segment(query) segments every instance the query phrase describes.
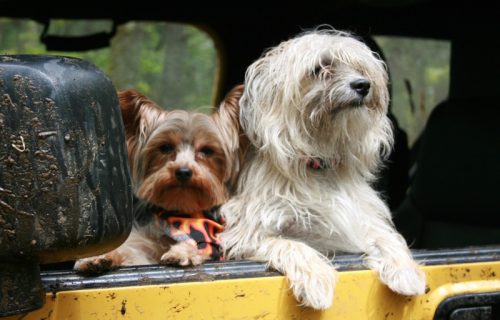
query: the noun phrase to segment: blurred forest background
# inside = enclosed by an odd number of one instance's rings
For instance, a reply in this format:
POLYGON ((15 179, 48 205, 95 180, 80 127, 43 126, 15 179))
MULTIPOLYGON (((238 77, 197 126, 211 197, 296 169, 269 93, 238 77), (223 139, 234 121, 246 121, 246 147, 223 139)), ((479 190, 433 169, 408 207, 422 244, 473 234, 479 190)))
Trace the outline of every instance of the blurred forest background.
MULTIPOLYGON (((44 25, 30 20, 0 18, 0 54, 45 54, 69 56, 91 61, 109 76, 118 90, 135 88, 166 109, 180 108, 185 109, 202 109, 201 111, 209 112, 212 105, 212 98, 218 65, 217 53, 213 42, 209 35, 193 26, 180 24, 159 22, 129 22, 119 26, 109 48, 80 52, 62 52, 46 51, 44 44, 39 41, 44 25)), ((108 21, 85 21, 51 20, 48 35, 74 36, 91 34, 112 29, 112 23, 108 21)))
POLYGON ((386 59, 390 76, 391 102, 391 111, 397 119, 400 125, 408 135, 409 145, 413 145, 423 128, 433 108, 448 96, 451 49, 450 41, 425 39, 379 36, 374 38, 382 50, 386 59))
MULTIPOLYGON (((207 33, 189 25, 159 22, 129 22, 119 26, 109 48, 83 52, 47 52, 39 39, 43 29, 42 24, 29 20, 0 19, 0 54, 52 54, 76 57, 93 62, 111 78, 117 89, 136 88, 163 107, 169 109, 177 108, 192 109, 209 112, 213 102, 219 62, 214 42, 207 33)), ((417 139, 433 107, 448 96, 450 44, 445 41, 422 39, 414 39, 382 36, 374 38, 384 53, 391 76, 390 80, 392 89, 391 102, 391 110, 398 120, 400 126, 407 132, 410 146, 417 139)), ((51 20, 49 31, 49 35, 84 35, 111 30, 111 21, 76 21, 51 20)))

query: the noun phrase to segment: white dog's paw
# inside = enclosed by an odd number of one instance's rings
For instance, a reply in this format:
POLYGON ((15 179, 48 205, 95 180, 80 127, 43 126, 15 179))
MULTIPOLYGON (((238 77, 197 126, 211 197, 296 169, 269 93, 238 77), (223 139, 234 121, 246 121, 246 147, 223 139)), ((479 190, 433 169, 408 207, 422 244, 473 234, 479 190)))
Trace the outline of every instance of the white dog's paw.
POLYGON ((322 263, 321 268, 318 264, 309 270, 295 274, 296 278, 294 279, 289 275, 288 279, 289 279, 292 290, 297 300, 300 302, 301 306, 305 306, 320 310, 328 309, 332 306, 335 287, 337 280, 337 272, 333 267, 322 263))
POLYGON ((426 277, 424 272, 416 266, 413 267, 403 268, 386 269, 384 273, 381 277, 382 281, 393 291, 406 296, 410 296, 421 295, 425 293, 426 289, 426 277))

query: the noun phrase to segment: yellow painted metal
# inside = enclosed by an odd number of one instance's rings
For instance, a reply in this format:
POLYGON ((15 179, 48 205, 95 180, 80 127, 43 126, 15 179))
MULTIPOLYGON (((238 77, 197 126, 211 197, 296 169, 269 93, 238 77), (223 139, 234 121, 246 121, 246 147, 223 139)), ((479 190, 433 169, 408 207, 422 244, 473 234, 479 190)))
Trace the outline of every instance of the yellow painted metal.
POLYGON ((47 300, 43 308, 25 315, 7 317, 0 320, 21 319, 25 320, 38 319, 52 320, 57 319, 148 319, 193 319, 197 320, 210 319, 315 319, 418 319, 427 320, 432 319, 436 308, 443 299, 458 294, 500 291, 500 260, 499 262, 477 263, 424 267, 428 279, 429 293, 419 297, 406 297, 395 294, 379 282, 374 272, 370 270, 341 272, 332 308, 325 311, 317 311, 299 307, 288 289, 285 277, 252 278, 160 285, 69 291, 65 291, 47 295, 47 300))

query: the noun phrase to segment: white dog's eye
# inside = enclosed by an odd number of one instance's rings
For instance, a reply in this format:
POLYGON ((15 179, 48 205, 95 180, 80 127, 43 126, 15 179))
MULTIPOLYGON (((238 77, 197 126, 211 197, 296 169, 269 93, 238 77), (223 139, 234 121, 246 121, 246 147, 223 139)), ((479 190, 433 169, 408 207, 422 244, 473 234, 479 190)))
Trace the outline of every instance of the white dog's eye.
POLYGON ((323 71, 324 67, 322 65, 318 65, 318 67, 317 65, 313 71, 313 75, 315 76, 319 76, 322 71, 323 71))
POLYGON ((333 66, 332 62, 328 61, 324 61, 319 64, 313 69, 312 74, 315 77, 325 76, 329 76, 333 75, 333 66))

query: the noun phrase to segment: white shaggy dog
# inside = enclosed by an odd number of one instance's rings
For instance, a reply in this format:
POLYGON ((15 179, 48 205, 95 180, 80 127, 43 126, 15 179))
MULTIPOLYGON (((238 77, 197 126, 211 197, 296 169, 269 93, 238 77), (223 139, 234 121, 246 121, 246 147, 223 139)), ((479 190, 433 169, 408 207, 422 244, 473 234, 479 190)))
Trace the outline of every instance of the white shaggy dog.
POLYGON ((236 196, 221 208, 227 224, 221 235, 227 258, 244 258, 267 261, 270 266, 285 274, 296 297, 303 305, 324 310, 332 305, 337 274, 328 259, 336 250, 365 253, 365 262, 368 267, 377 271, 381 280, 394 291, 404 295, 424 294, 425 288, 425 276, 413 259, 404 239, 395 230, 387 207, 370 185, 381 162, 381 158, 389 152, 392 144, 391 124, 386 116, 388 103, 387 76, 384 63, 365 45, 346 33, 334 30, 323 30, 304 33, 271 49, 249 67, 246 74, 244 93, 240 101, 241 124, 252 144, 239 180, 236 196))

